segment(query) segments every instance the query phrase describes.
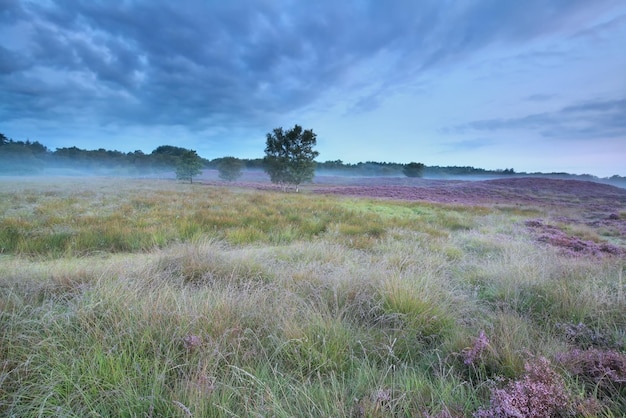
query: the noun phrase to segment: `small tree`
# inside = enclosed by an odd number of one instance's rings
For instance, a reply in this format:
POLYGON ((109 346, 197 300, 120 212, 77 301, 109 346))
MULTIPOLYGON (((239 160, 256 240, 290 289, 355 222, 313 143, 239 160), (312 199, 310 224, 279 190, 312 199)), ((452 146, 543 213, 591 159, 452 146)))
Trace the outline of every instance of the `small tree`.
POLYGON ((189 180, 190 183, 192 183, 192 177, 201 173, 202 163, 201 159, 194 150, 188 150, 180 156, 176 165, 176 175, 177 179, 182 180, 189 180))
POLYGON ((267 137, 264 162, 264 168, 273 183, 281 184, 285 189, 288 184, 294 185, 297 193, 299 185, 312 180, 314 176, 315 164, 314 159, 320 154, 312 149, 316 144, 316 134, 311 130, 305 130, 300 126, 296 124, 293 129, 285 131, 281 128, 274 129, 272 133, 268 133, 267 137))
POLYGON ((242 173, 242 169, 244 165, 243 161, 234 157, 222 157, 217 164, 217 166, 219 173, 219 178, 228 181, 232 181, 236 180, 240 177, 242 173))
POLYGON ((413 178, 421 177, 423 176, 423 172, 425 167, 426 166, 422 163, 411 162, 411 163, 405 165, 403 169, 403 173, 408 177, 415 177, 413 178))

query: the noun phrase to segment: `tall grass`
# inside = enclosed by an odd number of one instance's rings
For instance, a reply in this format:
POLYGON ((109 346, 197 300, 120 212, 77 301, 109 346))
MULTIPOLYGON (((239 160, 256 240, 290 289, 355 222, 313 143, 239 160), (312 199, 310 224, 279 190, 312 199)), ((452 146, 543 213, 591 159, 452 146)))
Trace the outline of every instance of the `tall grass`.
POLYGON ((383 204, 373 203, 365 204, 361 200, 243 190, 233 190, 155 181, 129 180, 119 185, 105 180, 93 180, 86 183, 66 180, 61 183, 2 183, 0 193, 4 197, 5 215, 0 220, 0 252, 16 254, 51 257, 81 256, 95 252, 146 252, 178 242, 188 242, 198 238, 212 237, 237 245, 262 244, 286 244, 323 238, 361 249, 370 248, 391 229, 400 228, 436 236, 471 227, 475 217, 485 213, 486 209, 407 204, 398 202, 383 204))
MULTIPOLYGON (((87 181, 64 180, 66 184, 2 182, 2 253, 0 257, 0 414, 8 416, 346 416, 369 417, 404 416, 470 416, 498 403, 491 398, 494 389, 527 377, 527 364, 540 357, 555 360, 576 349, 613 350, 611 360, 626 350, 624 259, 569 258, 533 241, 522 225, 526 215, 536 217, 541 208, 522 213, 483 207, 468 207, 288 194, 134 179, 119 188, 103 179, 87 181)), ((571 394, 572 413, 593 401, 596 415, 618 416, 626 396, 617 385, 609 399, 594 391, 592 379, 579 381, 576 376, 597 376, 578 369, 570 375, 563 365, 563 393, 571 394)))

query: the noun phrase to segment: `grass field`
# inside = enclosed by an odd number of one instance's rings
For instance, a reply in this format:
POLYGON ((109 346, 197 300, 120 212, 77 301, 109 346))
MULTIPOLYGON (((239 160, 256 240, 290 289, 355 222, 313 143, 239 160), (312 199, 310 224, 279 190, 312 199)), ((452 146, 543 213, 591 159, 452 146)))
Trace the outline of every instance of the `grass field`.
MULTIPOLYGON (((603 224, 570 225, 552 205, 443 204, 212 186, 158 180, 82 179, 5 179, 0 181, 0 416, 127 417, 473 417, 624 416, 626 400, 626 259, 622 253, 567 252, 548 239, 537 240, 537 226, 555 225, 563 236, 583 242, 623 244, 624 236, 603 224)), ((616 208, 618 222, 626 219, 626 207, 616 208)), ((570 218, 577 217, 575 205, 566 210, 570 218)))

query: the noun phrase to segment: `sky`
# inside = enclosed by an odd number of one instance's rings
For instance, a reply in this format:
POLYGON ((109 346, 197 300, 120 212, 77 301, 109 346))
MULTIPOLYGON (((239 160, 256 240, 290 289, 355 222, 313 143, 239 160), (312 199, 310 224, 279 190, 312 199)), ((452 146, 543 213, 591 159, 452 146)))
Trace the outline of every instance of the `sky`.
POLYGON ((277 127, 290 128, 298 124, 317 133, 318 161, 423 163, 430 166, 471 166, 489 169, 513 168, 519 172, 563 172, 601 176, 626 175, 626 0, 315 0, 0 0, 0 132, 12 139, 38 141, 52 150, 63 147, 151 152, 160 145, 173 145, 196 150, 200 156, 210 159, 226 156, 262 158, 267 134, 277 127))

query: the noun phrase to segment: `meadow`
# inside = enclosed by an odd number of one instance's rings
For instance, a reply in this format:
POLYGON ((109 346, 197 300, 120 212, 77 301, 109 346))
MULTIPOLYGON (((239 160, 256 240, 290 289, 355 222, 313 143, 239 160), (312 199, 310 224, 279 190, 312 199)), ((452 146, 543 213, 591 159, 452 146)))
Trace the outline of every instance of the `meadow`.
POLYGON ((601 189, 609 194, 594 198, 594 188, 582 200, 556 189, 529 189, 534 199, 520 198, 519 192, 499 182, 480 184, 480 190, 496 190, 504 198, 454 201, 455 184, 444 190, 448 199, 442 202, 342 193, 341 187, 307 188, 301 193, 214 184, 182 184, 172 180, 85 178, 0 178, 0 415, 22 417, 177 417, 473 417, 623 416, 626 409, 626 248, 626 192, 601 189))

